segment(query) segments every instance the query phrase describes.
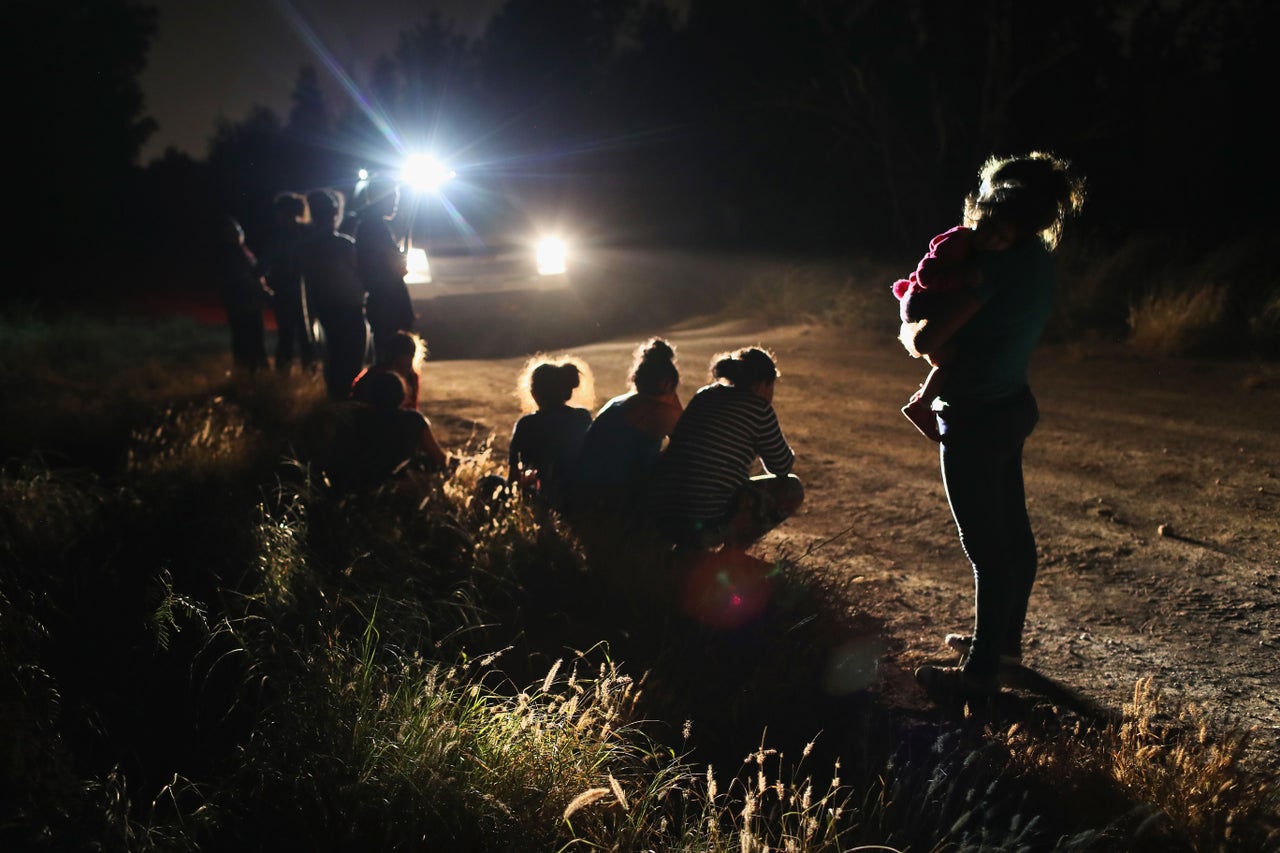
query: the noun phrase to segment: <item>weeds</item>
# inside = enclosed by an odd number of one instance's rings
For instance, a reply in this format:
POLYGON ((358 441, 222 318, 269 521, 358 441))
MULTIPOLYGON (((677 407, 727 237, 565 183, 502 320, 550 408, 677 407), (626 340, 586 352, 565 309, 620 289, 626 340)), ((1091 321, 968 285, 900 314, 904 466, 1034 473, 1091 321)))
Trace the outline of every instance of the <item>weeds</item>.
MULTIPOLYGON (((856 687, 835 698, 805 692, 832 665, 879 655, 859 652, 882 627, 838 618, 825 591, 806 585, 802 554, 770 567, 767 613, 750 624, 719 631, 671 607, 678 595, 653 588, 678 574, 666 557, 619 535, 610 549, 584 548, 559 519, 506 490, 485 496, 480 484, 503 470, 486 445, 467 453, 452 479, 356 497, 337 495, 325 484, 313 452, 325 427, 322 395, 312 383, 223 376, 196 395, 179 376, 166 386, 107 385, 123 398, 103 456, 49 433, 57 464, 29 451, 0 472, 0 728, 6 797, 0 809, 0 842, 10 849, 371 849, 791 851, 1041 849, 1253 849, 1275 842, 1276 779, 1243 768, 1244 736, 1213 731, 1189 709, 1165 712, 1145 685, 1122 723, 1107 730, 1046 718, 1038 729, 965 723, 948 731, 897 718, 856 687)), ((68 404, 49 396, 43 417, 55 424, 68 404)), ((814 274, 813 293, 825 294, 830 281, 814 274)))
POLYGON ((1215 336, 1226 334, 1223 324, 1227 315, 1228 291, 1221 285, 1205 284, 1187 289, 1161 289, 1144 294, 1131 306, 1129 314, 1130 346, 1138 353, 1151 357, 1193 354, 1204 351, 1212 345, 1215 336))
POLYGON ((897 276, 886 265, 867 262, 831 262, 794 263, 772 262, 756 265, 743 288, 730 299, 729 310, 735 315, 762 318, 776 324, 816 322, 826 323, 862 333, 896 332, 896 305, 888 287, 897 276))

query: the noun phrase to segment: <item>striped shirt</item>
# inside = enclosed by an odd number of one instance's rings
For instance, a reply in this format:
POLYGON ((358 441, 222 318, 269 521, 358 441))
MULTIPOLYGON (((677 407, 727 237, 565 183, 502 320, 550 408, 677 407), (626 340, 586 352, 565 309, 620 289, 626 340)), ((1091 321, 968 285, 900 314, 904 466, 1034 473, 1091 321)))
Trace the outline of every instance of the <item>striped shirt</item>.
POLYGON ((759 457, 768 473, 783 477, 791 472, 795 457, 779 426, 775 411, 769 402, 745 389, 718 383, 701 388, 689 402, 655 468, 649 494, 649 510, 656 519, 718 520, 729 514, 735 492, 749 480, 752 463, 759 457))

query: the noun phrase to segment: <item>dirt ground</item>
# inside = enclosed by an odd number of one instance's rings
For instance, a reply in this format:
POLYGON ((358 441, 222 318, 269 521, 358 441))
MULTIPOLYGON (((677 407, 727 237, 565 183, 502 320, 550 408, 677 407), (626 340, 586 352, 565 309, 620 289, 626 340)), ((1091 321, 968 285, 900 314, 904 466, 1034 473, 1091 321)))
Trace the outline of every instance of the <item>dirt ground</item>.
MULTIPOLYGON (((1026 636, 1025 663, 1115 709, 1132 698, 1136 681, 1146 679, 1171 701, 1194 702, 1225 721, 1256 727, 1258 755, 1275 757, 1280 733, 1280 366, 1192 360, 1141 360, 1121 348, 1045 346, 1035 356, 1032 379, 1042 419, 1024 454, 1030 509, 1041 557, 1026 636)), ((909 711, 929 704, 909 674, 921 662, 953 662, 942 636, 972 625, 972 581, 942 491, 936 447, 917 433, 897 411, 925 372, 887 335, 876 340, 818 325, 771 328, 706 320, 658 330, 677 346, 684 401, 706 380, 706 367, 715 352, 759 343, 775 351, 782 374, 774 402, 808 492, 804 509, 757 546, 760 556, 789 555, 800 569, 817 573, 846 590, 847 607, 883 623, 885 645, 874 688, 893 706, 909 711)), ((429 361, 423 373, 423 406, 445 447, 473 446, 490 438, 501 453, 519 410, 512 389, 523 359, 429 361)), ((597 405, 623 390, 631 352, 644 334, 573 348, 594 370, 597 405)))

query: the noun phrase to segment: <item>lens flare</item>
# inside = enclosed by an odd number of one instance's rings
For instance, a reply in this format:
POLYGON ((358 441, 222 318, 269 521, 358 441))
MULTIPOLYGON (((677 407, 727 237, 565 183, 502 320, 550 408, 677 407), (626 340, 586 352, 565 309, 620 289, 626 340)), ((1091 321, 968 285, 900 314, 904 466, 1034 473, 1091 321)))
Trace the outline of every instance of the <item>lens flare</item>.
POLYGON ((431 155, 421 154, 416 154, 406 158, 401 174, 402 181, 421 191, 436 191, 444 183, 454 177, 456 173, 446 167, 431 155))
POLYGON ((773 594, 772 564, 739 550, 725 549, 697 555, 689 568, 683 584, 681 600, 684 613, 712 627, 728 629, 739 627, 753 620, 765 610, 773 594))

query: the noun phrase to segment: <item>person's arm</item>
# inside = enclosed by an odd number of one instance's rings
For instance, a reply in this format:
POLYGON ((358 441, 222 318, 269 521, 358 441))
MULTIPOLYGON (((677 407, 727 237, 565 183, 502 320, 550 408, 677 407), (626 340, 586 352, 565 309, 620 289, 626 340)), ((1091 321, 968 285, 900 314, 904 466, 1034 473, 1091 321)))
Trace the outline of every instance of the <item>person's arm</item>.
POLYGON ((901 324, 899 340, 913 357, 920 357, 937 352, 950 341, 959 330, 979 311, 983 304, 976 294, 970 291, 958 291, 948 310, 939 313, 934 317, 901 324))
POLYGON ((519 482, 520 478, 520 463, 521 453, 520 449, 521 439, 520 423, 518 420, 515 429, 514 427, 510 442, 508 456, 508 482, 513 483, 519 482))
POLYGON ((794 465, 795 454, 783 435, 774 409, 770 404, 762 416, 756 451, 768 473, 779 476, 784 476, 790 473, 794 465))
POLYGON ((424 428, 422 432, 420 449, 431 461, 437 468, 442 470, 447 469, 449 462, 448 456, 439 445, 434 437, 429 421, 424 424, 424 428))
POLYGON ((661 415, 659 427, 664 438, 668 436, 674 431, 675 426, 684 411, 678 396, 673 391, 668 395, 663 395, 660 411, 661 415))

